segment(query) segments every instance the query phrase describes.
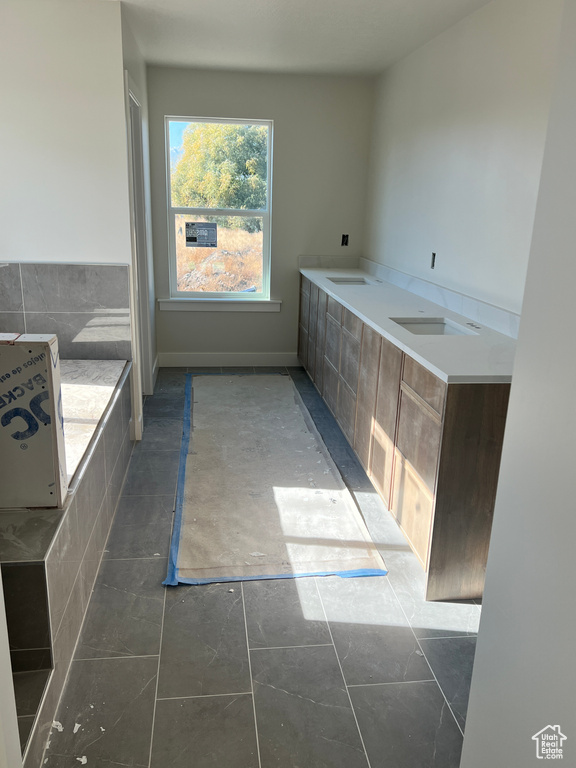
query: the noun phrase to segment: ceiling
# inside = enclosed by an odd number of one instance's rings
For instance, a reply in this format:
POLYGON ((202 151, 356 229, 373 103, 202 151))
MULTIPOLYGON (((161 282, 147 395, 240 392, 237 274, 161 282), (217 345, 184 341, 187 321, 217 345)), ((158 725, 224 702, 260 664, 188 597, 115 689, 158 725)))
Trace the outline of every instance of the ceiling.
POLYGON ((137 39, 144 57, 149 63, 199 68, 302 73, 376 74, 491 0, 339 0, 192 0, 122 0, 127 20, 137 39))

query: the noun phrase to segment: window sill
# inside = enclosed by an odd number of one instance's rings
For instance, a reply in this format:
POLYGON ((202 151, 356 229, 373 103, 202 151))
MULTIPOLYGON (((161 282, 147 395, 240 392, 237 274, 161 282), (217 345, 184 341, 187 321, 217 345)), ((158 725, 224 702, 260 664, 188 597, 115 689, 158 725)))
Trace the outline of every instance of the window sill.
POLYGON ((192 311, 209 312, 213 311, 220 312, 279 312, 281 308, 282 300, 264 299, 242 300, 226 299, 172 298, 170 299, 158 299, 158 306, 160 311, 192 311))

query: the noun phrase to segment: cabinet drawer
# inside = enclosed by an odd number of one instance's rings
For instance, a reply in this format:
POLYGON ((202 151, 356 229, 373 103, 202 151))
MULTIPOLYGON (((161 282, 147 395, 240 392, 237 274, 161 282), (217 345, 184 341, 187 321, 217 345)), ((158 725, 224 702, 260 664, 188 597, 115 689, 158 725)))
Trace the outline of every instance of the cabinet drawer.
POLYGON ((342 327, 348 331, 351 335, 360 342, 363 322, 354 314, 346 308, 342 308, 342 327))
POLYGON ((409 356, 405 354, 402 380, 427 403, 441 416, 443 412, 446 390, 446 384, 441 380, 409 356))
POLYGON ((415 400, 406 390, 402 388, 400 394, 398 429, 396 441, 397 448, 414 471, 420 476, 430 492, 434 491, 441 440, 441 423, 435 414, 415 400))
POLYGON ((433 512, 433 498, 422 481, 398 451, 395 453, 392 510, 399 524, 409 539, 413 549, 425 569, 427 564, 428 548, 433 512))
POLYGON ((336 320, 339 325, 341 325, 342 319, 342 305, 332 297, 328 296, 327 299, 327 314, 331 316, 336 320))

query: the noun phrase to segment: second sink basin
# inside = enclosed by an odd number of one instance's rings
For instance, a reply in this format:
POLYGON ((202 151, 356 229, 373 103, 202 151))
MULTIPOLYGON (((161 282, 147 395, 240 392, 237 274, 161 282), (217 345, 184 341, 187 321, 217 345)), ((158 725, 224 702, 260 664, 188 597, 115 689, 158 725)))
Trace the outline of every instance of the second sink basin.
POLYGON ((336 284, 347 285, 368 285, 370 284, 365 278, 361 277, 329 277, 328 280, 336 284))
POLYGON ((396 318, 392 317, 391 320, 412 333, 418 335, 478 335, 475 331, 459 324, 447 318, 413 317, 409 318, 396 318))

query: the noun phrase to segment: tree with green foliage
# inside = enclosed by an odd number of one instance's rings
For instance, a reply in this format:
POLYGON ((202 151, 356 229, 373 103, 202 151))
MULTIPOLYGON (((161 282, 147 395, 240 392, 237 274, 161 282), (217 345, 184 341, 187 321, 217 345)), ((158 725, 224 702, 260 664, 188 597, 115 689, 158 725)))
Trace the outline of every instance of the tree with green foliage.
MULTIPOLYGON (((189 123, 183 135, 183 153, 171 172, 172 206, 177 207, 261 210, 266 207, 267 183, 267 161, 268 127, 259 125, 218 123, 189 123)), ((218 221, 227 226, 235 226, 251 231, 258 231, 260 227, 260 218, 218 217, 218 221)))

